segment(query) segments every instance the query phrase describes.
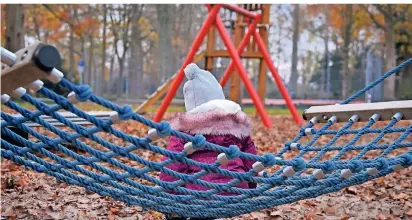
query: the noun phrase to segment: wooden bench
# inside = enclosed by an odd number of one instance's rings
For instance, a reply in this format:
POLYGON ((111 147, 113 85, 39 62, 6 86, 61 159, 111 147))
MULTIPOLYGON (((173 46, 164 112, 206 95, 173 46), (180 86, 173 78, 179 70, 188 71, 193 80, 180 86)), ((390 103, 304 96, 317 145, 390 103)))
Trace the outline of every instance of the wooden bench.
MULTIPOLYGON (((75 124, 84 126, 91 125, 92 125, 92 123, 83 118, 80 117, 70 112, 57 112, 61 115, 75 124)), ((97 111, 95 112, 88 112, 88 114, 92 115, 99 119, 104 120, 106 120, 110 118, 110 111, 97 111)), ((45 121, 50 123, 52 125, 58 127, 65 126, 65 125, 57 120, 50 116, 44 115, 43 115, 39 117, 45 120, 45 121)), ((24 138, 27 139, 29 138, 29 135, 25 132, 18 128, 14 127, 8 127, 10 130, 24 138)), ((10 143, 19 146, 19 143, 18 143, 11 138, 3 134, 1 138, 10 143)), ((39 124, 31 121, 28 121, 24 123, 24 124, 30 127, 43 127, 39 124)), ((20 114, 13 114, 12 116, 16 117, 21 116, 20 114)), ((6 122, 2 119, 1 118, 1 123, 5 123, 6 122)))
POLYGON ((379 120, 390 120, 398 112, 402 114, 402 120, 412 120, 412 100, 406 100, 404 101, 378 102, 374 103, 352 104, 337 105, 314 106, 308 109, 303 113, 303 117, 305 120, 309 120, 315 117, 321 122, 325 122, 333 116, 337 117, 339 121, 346 121, 350 119, 353 115, 357 115, 359 117, 359 121, 368 121, 371 116, 376 113, 380 115, 379 120))
MULTIPOLYGON (((72 122, 79 125, 91 125, 92 123, 83 118, 80 117, 70 112, 56 112, 72 122)), ((99 119, 104 120, 106 120, 110 118, 110 113, 113 113, 110 111, 92 111, 87 113, 94 116, 99 119)), ((57 126, 65 126, 65 125, 57 120, 50 116, 44 115, 43 115, 39 118, 43 119, 48 122, 52 125, 57 126)), ((42 126, 32 121, 28 121, 24 123, 24 124, 30 127, 40 127, 42 126)), ((14 114, 11 116, 17 117, 22 116, 19 114, 14 114)), ((4 122, 2 119, 2 123, 4 122)))

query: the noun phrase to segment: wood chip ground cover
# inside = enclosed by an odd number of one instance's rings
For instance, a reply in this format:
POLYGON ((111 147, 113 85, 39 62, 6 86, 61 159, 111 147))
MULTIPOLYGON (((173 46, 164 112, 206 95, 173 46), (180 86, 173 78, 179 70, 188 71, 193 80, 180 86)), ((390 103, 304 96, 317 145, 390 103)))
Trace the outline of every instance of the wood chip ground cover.
MULTIPOLYGON (((2 159, 1 166, 1 215, 3 219, 126 219, 164 219, 163 214, 152 211, 148 211, 136 206, 128 206, 121 202, 89 192, 80 187, 66 184, 46 175, 27 170, 6 160, 2 159)), ((245 215, 232 218, 233 219, 340 219, 344 220, 353 219, 412 219, 412 169, 408 168, 381 178, 356 186, 352 186, 338 192, 332 193, 314 198, 255 212, 245 215)), ((290 116, 269 116, 275 126, 271 129, 265 129, 261 124, 258 118, 254 118, 253 138, 258 148, 259 154, 266 152, 276 153, 283 147, 283 143, 292 139, 296 135, 299 128, 290 116)), ((121 130, 129 134, 141 137, 147 133, 148 128, 136 122, 129 122, 115 126, 121 130)), ((148 160, 159 160, 161 156, 148 151, 133 152, 148 160)), ((104 133, 97 134, 110 142, 123 146, 128 145, 118 138, 104 133)), ((400 134, 388 134, 377 144, 387 144, 400 134)), ((356 144, 367 144, 375 135, 369 135, 359 140, 356 144)), ((142 165, 124 158, 116 158, 125 163, 138 167, 143 167, 142 165)), ((351 139, 354 135, 346 135, 338 140, 336 144, 344 143, 351 139)), ((321 145, 327 143, 331 137, 322 137, 313 145, 321 145)), ((96 143, 86 140, 88 144, 102 151, 104 147, 96 143)), ((346 154, 344 159, 351 158, 360 152, 353 151, 346 154)), ((155 142, 160 146, 165 146, 168 141, 163 139, 155 142)), ((295 152, 285 154, 286 159, 294 157, 295 152)), ((381 152, 370 152, 366 157, 371 157, 381 152)), ((394 152, 392 156, 407 151, 404 149, 394 152)), ((314 154, 308 154, 303 157, 307 159, 313 158, 314 154)), ((334 156, 334 152, 322 159, 327 159, 334 156)), ((145 180, 138 180, 144 184, 152 184, 145 180)), ((102 165, 115 169, 114 167, 102 163, 102 165)), ((269 172, 274 172, 277 167, 273 167, 269 172)), ((174 116, 170 112, 166 118, 174 116)), ((149 113, 146 117, 153 117, 149 113)), ((44 133, 44 129, 37 129, 44 133)), ((409 134, 408 141, 412 138, 409 134)), ((404 125, 411 122, 404 122, 404 125)), ((76 149, 83 154, 87 154, 76 149)))

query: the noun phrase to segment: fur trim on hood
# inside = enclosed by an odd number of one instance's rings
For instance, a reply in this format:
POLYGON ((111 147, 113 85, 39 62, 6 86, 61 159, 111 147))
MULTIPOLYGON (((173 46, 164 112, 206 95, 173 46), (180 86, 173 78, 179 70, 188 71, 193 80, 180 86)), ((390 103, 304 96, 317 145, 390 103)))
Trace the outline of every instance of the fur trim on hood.
POLYGON ((241 109, 239 105, 229 100, 214 100, 209 102, 205 103, 186 113, 180 113, 174 118, 170 120, 171 126, 175 129, 183 132, 187 132, 192 134, 215 135, 224 135, 229 134, 239 138, 250 136, 251 132, 251 120, 241 109))

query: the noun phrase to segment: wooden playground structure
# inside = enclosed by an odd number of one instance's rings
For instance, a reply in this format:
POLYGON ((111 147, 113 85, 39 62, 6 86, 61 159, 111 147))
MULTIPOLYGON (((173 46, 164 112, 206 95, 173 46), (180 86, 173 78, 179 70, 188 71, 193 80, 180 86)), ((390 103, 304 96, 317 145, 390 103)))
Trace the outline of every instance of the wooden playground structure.
POLYGON ((204 69, 211 71, 216 58, 230 58, 232 59, 220 81, 223 88, 230 78, 230 91, 229 98, 236 102, 241 102, 241 82, 243 82, 263 122, 266 127, 272 127, 263 103, 265 99, 266 89, 266 76, 267 68, 269 69, 284 100, 294 119, 298 124, 302 124, 302 120, 292 101, 289 94, 270 57, 268 50, 268 35, 270 8, 270 4, 249 4, 237 5, 219 4, 214 6, 208 5, 209 13, 204 23, 194 41, 192 47, 179 71, 161 86, 144 102, 137 109, 137 113, 143 113, 152 105, 166 94, 166 95, 154 119, 158 123, 162 118, 164 113, 170 104, 184 78, 183 68, 192 62, 198 62, 204 58, 205 64, 204 69), (246 59, 259 59, 260 63, 260 69, 258 75, 258 91, 256 91, 242 63, 241 58, 246 59), (218 14, 221 8, 232 13, 236 13, 236 17, 230 25, 232 36, 228 33, 223 21, 218 14), (217 48, 217 37, 216 28, 224 44, 225 49, 217 48), (198 51, 205 37, 206 39, 206 51, 198 51))

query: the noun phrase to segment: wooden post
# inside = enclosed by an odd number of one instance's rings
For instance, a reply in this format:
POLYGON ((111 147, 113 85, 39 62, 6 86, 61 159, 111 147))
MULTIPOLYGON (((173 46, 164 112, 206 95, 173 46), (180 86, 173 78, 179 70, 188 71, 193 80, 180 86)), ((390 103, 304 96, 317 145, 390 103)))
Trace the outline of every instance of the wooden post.
POLYGON ((207 41, 206 56, 206 61, 205 63, 206 67, 205 69, 210 72, 212 72, 214 62, 212 61, 214 60, 213 56, 210 56, 213 52, 215 49, 215 30, 214 26, 209 27, 209 31, 207 37, 207 41))
MULTIPOLYGON (((2 66, 1 79, 1 94, 6 94, 11 95, 15 89, 22 87, 26 87, 34 81, 47 77, 55 77, 54 67, 60 66, 61 59, 58 51, 55 47, 41 43, 39 40, 33 44, 25 48, 19 50, 14 54, 7 50, 1 48, 1 59, 6 65, 2 66)), ((58 70, 58 75, 62 78, 63 74, 58 70)))
MULTIPOLYGON (((267 68, 263 58, 261 58, 260 61, 260 65, 258 79, 258 94, 264 104, 266 93, 266 81, 267 77, 266 74, 267 68)), ((262 15, 261 24, 268 25, 269 23, 270 5, 265 3, 262 7, 262 15)), ((262 39, 266 46, 267 44, 268 46, 268 33, 267 26, 261 26, 263 27, 259 27, 259 32, 262 39)))
MULTIPOLYGON (((241 98, 242 100, 241 93, 241 80, 237 69, 234 74, 231 75, 231 82, 229 98, 233 101, 239 104, 241 104, 241 98)), ((244 34, 244 29, 241 24, 243 19, 243 15, 237 14, 237 18, 234 29, 234 43, 236 47, 238 47, 241 41, 244 34)))

